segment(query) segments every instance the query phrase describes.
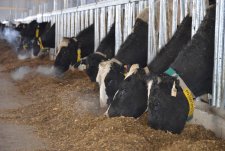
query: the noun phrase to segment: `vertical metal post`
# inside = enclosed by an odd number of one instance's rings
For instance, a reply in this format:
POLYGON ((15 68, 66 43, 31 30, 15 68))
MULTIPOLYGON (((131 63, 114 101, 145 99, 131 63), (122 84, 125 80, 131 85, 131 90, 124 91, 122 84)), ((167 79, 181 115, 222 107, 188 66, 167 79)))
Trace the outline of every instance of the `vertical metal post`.
POLYGON ((89 18, 90 16, 89 21, 89 25, 93 24, 94 22, 94 10, 92 8, 89 12, 89 18))
POLYGON ((178 0, 173 0, 173 11, 172 24, 172 36, 174 34, 177 28, 177 21, 178 7, 178 0))
POLYGON ((71 35, 71 13, 67 13, 67 37, 70 37, 71 35))
POLYGON ((148 35, 148 63, 149 63, 153 60, 157 53, 156 45, 155 32, 155 6, 154 8, 155 4, 155 0, 149 0, 149 20, 148 35))
POLYGON ((114 23, 115 19, 115 7, 114 6, 110 6, 109 8, 108 6, 108 22, 107 27, 107 31, 108 33, 110 29, 112 24, 114 23))
POLYGON ((124 23, 124 30, 123 37, 123 41, 125 41, 125 40, 130 33, 131 33, 132 27, 132 18, 131 5, 132 4, 128 3, 126 4, 125 5, 124 23))
POLYGON ((223 88, 223 83, 222 85, 223 79, 223 60, 224 52, 223 54, 224 48, 224 32, 225 34, 224 27, 224 6, 224 1, 217 0, 216 16, 215 35, 215 48, 214 64, 214 69, 213 92, 213 100, 212 105, 215 105, 216 107, 220 107, 221 103, 223 100, 223 93, 224 95, 223 88))
POLYGON ((86 10, 85 13, 85 25, 84 25, 86 29, 89 25, 89 10, 86 10))
POLYGON ((196 27, 197 29, 196 25, 197 11, 196 12, 197 8, 197 0, 193 0, 192 7, 192 37, 196 32, 196 27))
POLYGON ((140 2, 139 0, 138 7, 139 7, 138 10, 138 14, 142 13, 141 12, 144 8, 144 4, 143 0, 141 0, 140 2))
POLYGON ((84 27, 85 22, 84 24, 85 20, 84 11, 81 11, 80 14, 81 26, 81 30, 84 30, 85 26, 84 27))
POLYGON ((75 13, 72 13, 71 16, 71 37, 74 37, 75 35, 75 13))
POLYGON ((121 13, 122 15, 121 10, 121 5, 117 5, 116 8, 116 12, 115 27, 116 28, 115 31, 116 36, 115 43, 116 41, 115 46, 115 55, 116 55, 122 42, 122 36, 121 21, 121 13))
POLYGON ((160 21, 159 26, 160 24, 159 29, 159 43, 158 50, 160 50, 160 48, 161 48, 166 44, 167 40, 167 19, 166 15, 167 11, 166 12, 167 5, 167 1, 165 0, 161 0, 160 3, 160 21))
POLYGON ((105 7, 103 7, 101 8, 100 21, 100 41, 105 37, 106 33, 106 12, 105 7))
POLYGON ((75 14, 75 35, 77 35, 80 31, 81 28, 79 27, 81 26, 80 21, 80 13, 78 10, 75 14))
POLYGON ((100 39, 100 35, 99 31, 100 33, 99 28, 99 8, 96 8, 95 11, 95 19, 94 17, 95 23, 94 22, 95 28, 95 50, 96 50, 99 44, 100 39))

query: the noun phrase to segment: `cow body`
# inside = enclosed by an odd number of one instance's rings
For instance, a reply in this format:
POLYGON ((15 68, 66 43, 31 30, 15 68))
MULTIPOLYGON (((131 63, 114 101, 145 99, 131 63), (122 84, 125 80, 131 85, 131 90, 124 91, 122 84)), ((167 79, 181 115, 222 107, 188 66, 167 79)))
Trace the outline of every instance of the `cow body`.
POLYGON ((137 66, 133 65, 130 70, 124 81, 122 81, 117 93, 115 95, 110 107, 109 106, 107 115, 110 117, 117 116, 125 116, 138 117, 143 114, 147 107, 147 87, 145 79, 147 75, 149 76, 160 73, 163 73, 175 59, 184 46, 191 40, 191 25, 192 21, 191 17, 187 16, 184 19, 177 29, 177 30, 173 36, 165 46, 161 50, 149 65, 143 69, 141 69, 137 66))
POLYGON ((124 78, 124 69, 125 71, 124 65, 129 65, 137 63, 141 65, 141 67, 147 66, 146 65, 147 60, 148 36, 148 8, 146 8, 138 17, 136 20, 133 31, 127 38, 123 44, 120 47, 117 54, 112 60, 100 63, 99 66, 99 70, 96 79, 100 86, 100 106, 102 107, 106 107, 107 105, 107 100, 109 105, 113 98, 113 97, 117 90, 120 83, 124 78))
POLYGON ((81 62, 80 57, 85 57, 94 52, 94 24, 93 24, 91 25, 79 33, 76 37, 72 38, 63 38, 63 39, 58 48, 59 52, 56 58, 54 65, 56 69, 57 69, 59 73, 62 73, 68 70, 70 65, 77 67, 79 66, 81 62))
MULTIPOLYGON (((175 61, 170 66, 185 82, 188 87, 193 93, 195 96, 199 96, 203 94, 212 92, 212 85, 213 65, 214 45, 215 23, 215 6, 211 6, 207 11, 207 13, 197 32, 192 39, 187 45, 179 54, 175 61)), ((180 133, 183 129, 187 119, 191 106, 190 106, 181 87, 181 81, 174 77, 169 77, 171 76, 163 74, 158 76, 152 77, 148 81, 153 84, 148 87, 149 93, 149 108, 148 123, 152 128, 166 131, 170 131, 173 133, 180 133), (177 89, 175 95, 171 93, 173 89, 177 89)))
POLYGON ((100 62, 105 61, 114 57, 115 51, 115 23, 113 23, 108 34, 106 36, 100 43, 95 53, 89 55, 86 60, 86 72, 87 74, 90 78, 92 82, 94 82, 96 81, 96 77, 98 72, 98 67, 100 62))

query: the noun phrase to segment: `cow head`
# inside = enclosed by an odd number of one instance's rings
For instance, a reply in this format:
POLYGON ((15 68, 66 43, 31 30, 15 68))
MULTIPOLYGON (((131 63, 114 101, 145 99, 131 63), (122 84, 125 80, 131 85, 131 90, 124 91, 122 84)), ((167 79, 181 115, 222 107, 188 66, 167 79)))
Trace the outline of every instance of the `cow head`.
POLYGON ((113 100, 108 108, 107 112, 105 113, 108 117, 121 116, 125 116, 134 117, 136 118, 143 114, 147 107, 147 88, 145 80, 146 73, 144 69, 139 69, 139 67, 137 64, 131 66, 130 70, 126 76, 124 81, 122 81, 120 85, 118 90, 114 96, 113 100))
POLYGON ((102 62, 106 60, 106 58, 105 57, 95 53, 91 54, 90 54, 85 61, 87 62, 85 62, 86 66, 86 72, 88 75, 91 81, 94 82, 96 81, 97 73, 98 75, 98 67, 101 61, 102 62))
POLYGON ((60 44, 58 48, 59 51, 58 52, 56 59, 54 63, 54 67, 60 72, 62 73, 68 70, 70 65, 72 65, 76 67, 78 67, 80 60, 80 56, 79 56, 81 52, 80 53, 79 45, 78 41, 74 38, 63 38, 63 39, 60 44))
POLYGON ((179 84, 179 82, 176 78, 168 76, 163 74, 158 77, 153 78, 149 81, 148 82, 148 103, 149 101, 148 110, 148 125, 153 128, 171 132, 174 133, 180 133, 183 129, 187 119, 189 110, 189 106, 185 96, 179 84))
POLYGON ((120 83, 124 80, 126 72, 126 68, 122 65, 116 64, 118 63, 113 62, 111 65, 110 69, 104 80, 106 88, 105 87, 106 94, 108 97, 107 103, 110 104, 112 102, 113 98, 119 87, 120 83))

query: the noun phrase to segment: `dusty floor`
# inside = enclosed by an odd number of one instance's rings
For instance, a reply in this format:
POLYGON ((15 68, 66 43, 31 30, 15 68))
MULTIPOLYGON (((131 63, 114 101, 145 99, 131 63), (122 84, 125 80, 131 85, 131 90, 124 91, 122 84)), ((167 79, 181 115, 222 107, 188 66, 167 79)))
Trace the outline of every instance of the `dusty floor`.
MULTIPOLYGON (((26 125, 31 126, 34 130, 24 130, 24 134, 32 131, 33 135, 38 135, 37 139, 42 138, 36 142, 41 143, 45 146, 43 142, 47 143, 48 148, 39 148, 35 150, 77 150, 81 151, 86 150, 119 150, 132 151, 159 150, 164 151, 189 150, 206 150, 210 151, 215 150, 225 150, 225 141, 217 138, 213 133, 205 129, 201 126, 193 125, 187 125, 181 135, 175 135, 151 129, 147 125, 147 120, 145 115, 138 119, 120 117, 110 119, 102 116, 104 110, 99 109, 98 94, 98 88, 95 83, 91 83, 85 73, 78 71, 68 71, 63 78, 58 78, 42 75, 32 72, 25 76, 24 80, 12 81, 21 94, 21 97, 29 98, 29 101, 21 105, 14 104, 17 108, 9 108, 4 111, 0 110, 0 121, 6 123, 17 125, 26 125)), ((0 72, 10 78, 10 73, 19 67, 24 66, 29 66, 36 69, 39 65, 51 65, 52 61, 37 59, 33 60, 19 61, 12 52, 10 47, 4 42, 0 41, 0 63, 4 69, 0 72)), ((0 128, 8 127, 0 124, 0 128)), ((23 135, 23 133, 18 133, 18 135, 23 135)), ((10 95, 12 93, 6 92, 10 95)))

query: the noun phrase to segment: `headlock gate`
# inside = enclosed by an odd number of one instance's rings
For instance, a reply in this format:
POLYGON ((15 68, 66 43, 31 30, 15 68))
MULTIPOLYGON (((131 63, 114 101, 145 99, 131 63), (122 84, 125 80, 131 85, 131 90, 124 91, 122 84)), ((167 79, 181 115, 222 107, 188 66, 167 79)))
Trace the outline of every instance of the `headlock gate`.
MULTIPOLYGON (((68 0, 64 0, 64 9, 56 10, 59 5, 56 0, 54 0, 54 8, 52 12, 39 13, 39 14, 20 19, 16 21, 28 22, 34 19, 38 19, 38 22, 47 21, 51 21, 52 24, 56 22, 56 47, 60 42, 63 37, 72 37, 77 35, 83 29, 94 23, 95 25, 95 50, 112 25, 115 21, 115 31, 116 37, 115 52, 116 54, 121 44, 132 31, 136 16, 145 8, 149 7, 149 34, 148 43, 149 47, 148 52, 148 62, 150 62, 156 55, 161 47, 165 45, 167 41, 171 38, 177 27, 188 13, 192 16, 192 35, 194 35, 198 28, 206 12, 206 9, 208 5, 208 0, 105 0, 97 2, 93 0, 89 3, 85 5, 79 5, 86 3, 82 0, 77 3, 75 7, 68 8, 70 4, 68 0)), ((216 1, 217 6, 216 11, 215 43, 214 68, 213 93, 213 98, 210 105, 224 109, 225 105, 225 95, 224 91, 225 83, 225 62, 223 61, 225 57, 225 40, 224 36, 225 30, 225 2, 221 0, 216 1)))

